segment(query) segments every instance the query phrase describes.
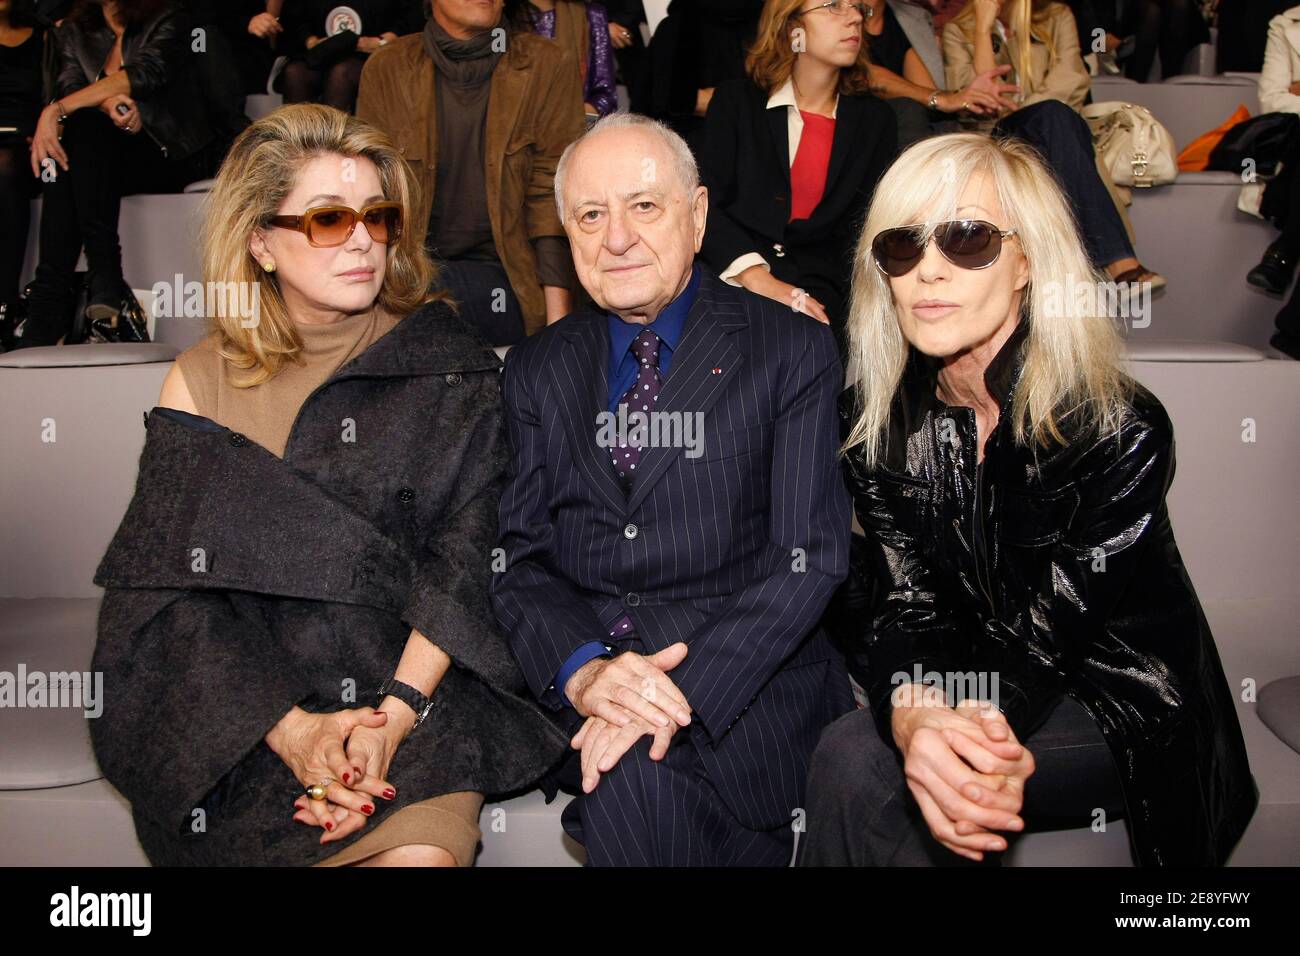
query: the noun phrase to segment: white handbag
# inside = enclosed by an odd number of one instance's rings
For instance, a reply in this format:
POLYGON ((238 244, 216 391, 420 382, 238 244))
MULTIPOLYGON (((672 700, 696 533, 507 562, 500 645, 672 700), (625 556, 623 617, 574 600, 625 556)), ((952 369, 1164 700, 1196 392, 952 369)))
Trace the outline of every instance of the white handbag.
POLYGON ((1080 113, 1088 123, 1093 133, 1094 146, 1102 167, 1107 171, 1116 185, 1143 188, 1172 183, 1177 177, 1176 151, 1173 136, 1145 107, 1117 101, 1106 101, 1085 106, 1080 113))

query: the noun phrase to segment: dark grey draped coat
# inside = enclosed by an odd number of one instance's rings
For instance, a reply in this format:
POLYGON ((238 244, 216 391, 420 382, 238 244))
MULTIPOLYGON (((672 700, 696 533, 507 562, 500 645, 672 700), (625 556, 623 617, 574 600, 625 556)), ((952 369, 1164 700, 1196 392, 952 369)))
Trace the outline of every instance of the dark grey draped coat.
POLYGON ((90 724, 92 740, 103 774, 131 801, 140 842, 154 864, 310 865, 358 838, 318 846, 321 830, 291 820, 301 785, 262 737, 295 704, 317 712, 374 704, 380 682, 392 675, 413 626, 448 653, 455 662, 435 692, 433 709, 396 752, 388 777, 398 792, 395 801, 378 800, 369 829, 403 805, 459 789, 501 795, 527 788, 566 752, 566 736, 523 695, 525 684, 496 626, 488 600, 499 496, 507 461, 496 356, 444 305, 434 304, 407 317, 308 396, 292 429, 283 459, 209 419, 159 407, 150 411, 134 499, 94 578, 105 590, 93 667, 105 675, 105 712, 90 724))

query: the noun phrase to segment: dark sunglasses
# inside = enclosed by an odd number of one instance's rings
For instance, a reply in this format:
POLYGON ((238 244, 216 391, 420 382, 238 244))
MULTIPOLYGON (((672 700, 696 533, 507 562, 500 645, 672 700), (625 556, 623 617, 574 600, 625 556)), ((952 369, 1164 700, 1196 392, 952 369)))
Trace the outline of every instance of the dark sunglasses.
POLYGON ((403 207, 397 201, 385 201, 368 205, 358 212, 347 206, 331 205, 312 208, 300 216, 274 216, 269 221, 269 225, 303 232, 313 247, 332 247, 345 243, 353 233, 357 220, 362 221, 372 240, 378 243, 389 244, 400 238, 403 224, 403 207))
MULTIPOLYGON (((1001 231, 994 224, 980 220, 954 220, 937 224, 932 234, 942 255, 958 267, 975 270, 986 268, 994 263, 1000 255, 1003 239, 1015 236, 1016 230, 1001 231)), ((924 225, 911 225, 888 229, 877 234, 872 243, 872 254, 877 266, 885 275, 896 278, 908 274, 919 262, 929 241, 922 238, 924 225)))

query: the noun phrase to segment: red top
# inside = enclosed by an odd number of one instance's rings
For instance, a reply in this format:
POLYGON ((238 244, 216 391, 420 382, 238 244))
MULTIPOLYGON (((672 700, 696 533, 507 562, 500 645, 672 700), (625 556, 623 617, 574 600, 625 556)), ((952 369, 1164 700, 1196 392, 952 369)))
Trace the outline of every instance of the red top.
POLYGON ((835 127, 835 119, 817 114, 800 110, 804 125, 794 161, 790 169, 792 191, 790 221, 809 218, 823 197, 835 127))

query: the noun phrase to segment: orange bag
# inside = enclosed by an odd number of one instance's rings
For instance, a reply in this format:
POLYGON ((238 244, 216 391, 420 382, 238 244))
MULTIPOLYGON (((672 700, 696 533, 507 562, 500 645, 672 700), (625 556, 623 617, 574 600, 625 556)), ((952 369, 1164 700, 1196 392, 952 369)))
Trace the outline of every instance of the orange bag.
POLYGON ((1213 150, 1231 128, 1251 118, 1248 108, 1244 104, 1239 106, 1229 119, 1215 129, 1201 135, 1186 146, 1179 154, 1177 158, 1178 169, 1185 172, 1204 171, 1208 163, 1210 155, 1213 150))

